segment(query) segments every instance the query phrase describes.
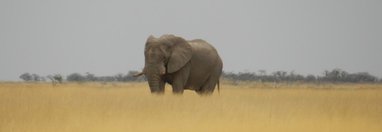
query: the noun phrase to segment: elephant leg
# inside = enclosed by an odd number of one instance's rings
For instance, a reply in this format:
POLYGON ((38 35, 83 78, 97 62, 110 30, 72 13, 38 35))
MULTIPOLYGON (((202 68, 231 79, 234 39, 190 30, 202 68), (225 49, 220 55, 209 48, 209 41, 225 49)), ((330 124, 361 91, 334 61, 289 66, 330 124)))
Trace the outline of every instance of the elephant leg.
POLYGON ((196 92, 200 95, 208 95, 212 94, 216 85, 216 83, 215 79, 209 78, 207 82, 198 90, 196 92))
POLYGON ((199 95, 211 95, 213 93, 216 86, 217 82, 219 78, 213 75, 212 75, 200 89, 196 91, 199 95))
POLYGON ((213 93, 216 86, 220 78, 221 72, 221 70, 217 69, 210 75, 210 76, 204 84, 205 85, 202 85, 200 89, 195 91, 200 95, 211 95, 213 93))
POLYGON ((178 94, 182 94, 184 92, 185 86, 189 77, 190 71, 190 67, 191 66, 187 65, 186 66, 182 68, 178 71, 175 73, 174 78, 172 83, 173 93, 178 94))

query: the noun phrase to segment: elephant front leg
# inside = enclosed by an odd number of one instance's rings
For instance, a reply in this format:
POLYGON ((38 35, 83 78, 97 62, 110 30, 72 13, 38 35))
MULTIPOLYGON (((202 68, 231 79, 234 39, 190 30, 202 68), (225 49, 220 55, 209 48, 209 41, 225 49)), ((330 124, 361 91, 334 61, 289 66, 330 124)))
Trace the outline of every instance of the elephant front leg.
POLYGON ((186 82, 188 78, 188 76, 187 76, 179 75, 181 76, 176 76, 173 81, 172 86, 172 90, 174 94, 183 94, 185 88, 186 82))
POLYGON ((175 85, 174 83, 172 87, 173 89, 172 90, 174 94, 183 94, 184 90, 183 86, 180 84, 177 85, 176 82, 175 85))
POLYGON ((172 88, 174 94, 182 94, 184 91, 187 81, 189 77, 189 66, 186 66, 184 67, 180 70, 174 74, 173 83, 172 81, 172 86, 173 90, 172 88))

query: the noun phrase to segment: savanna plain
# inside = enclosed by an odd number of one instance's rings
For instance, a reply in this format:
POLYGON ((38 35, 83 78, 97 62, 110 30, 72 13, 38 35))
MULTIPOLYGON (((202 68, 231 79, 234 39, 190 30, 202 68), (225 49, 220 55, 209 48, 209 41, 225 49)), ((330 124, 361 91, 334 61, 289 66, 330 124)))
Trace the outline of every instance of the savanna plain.
POLYGON ((266 132, 294 132, 298 131, 311 132, 380 132, 382 128, 382 84, 317 84, 283 83, 279 84, 248 82, 235 83, 225 82, 221 85, 221 90, 210 96, 200 96, 191 91, 187 91, 182 95, 172 95, 170 86, 166 86, 166 93, 162 95, 151 95, 147 83, 66 83, 53 86, 47 83, 0 82, 0 132, 154 132, 186 132, 205 131, 211 132, 215 131, 224 132, 251 132, 255 131, 266 132))

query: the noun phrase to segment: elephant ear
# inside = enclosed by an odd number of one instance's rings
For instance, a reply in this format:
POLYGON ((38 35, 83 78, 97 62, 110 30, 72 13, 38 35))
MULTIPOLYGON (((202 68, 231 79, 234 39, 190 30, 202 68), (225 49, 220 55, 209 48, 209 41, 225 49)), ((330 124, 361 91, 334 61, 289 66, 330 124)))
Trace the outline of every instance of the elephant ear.
POLYGON ((189 62, 192 56, 192 49, 188 42, 182 38, 178 37, 175 37, 170 40, 171 41, 173 42, 172 51, 167 64, 167 72, 169 73, 173 73, 177 71, 184 66, 189 62))

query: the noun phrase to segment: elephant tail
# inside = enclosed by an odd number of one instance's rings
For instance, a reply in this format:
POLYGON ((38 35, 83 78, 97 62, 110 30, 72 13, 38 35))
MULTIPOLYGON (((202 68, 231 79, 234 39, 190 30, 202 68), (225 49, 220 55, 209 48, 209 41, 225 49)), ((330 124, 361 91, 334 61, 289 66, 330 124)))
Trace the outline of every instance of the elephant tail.
POLYGON ((220 96, 220 81, 218 79, 217 84, 217 89, 220 96))

